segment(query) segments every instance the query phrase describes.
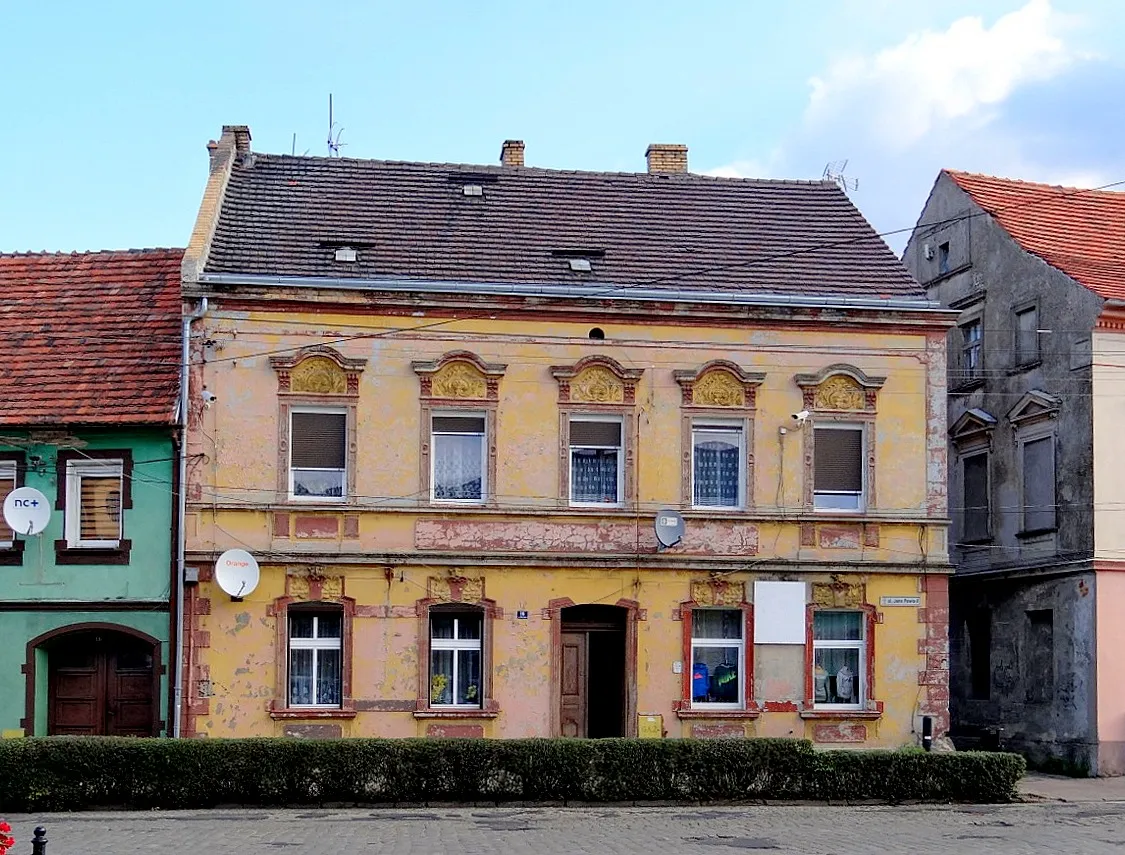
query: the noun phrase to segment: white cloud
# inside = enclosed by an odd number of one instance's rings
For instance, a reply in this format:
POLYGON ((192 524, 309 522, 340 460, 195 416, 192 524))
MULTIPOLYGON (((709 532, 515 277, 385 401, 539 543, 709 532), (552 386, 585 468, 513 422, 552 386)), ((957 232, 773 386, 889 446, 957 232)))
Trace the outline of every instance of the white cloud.
POLYGON ((996 107, 1024 84, 1050 79, 1070 66, 1080 55, 1065 44, 1059 34, 1068 27, 1071 19, 1052 10, 1049 0, 1030 0, 1025 6, 998 19, 990 28, 978 17, 963 17, 941 32, 924 31, 910 35, 900 43, 868 57, 852 56, 835 62, 824 75, 810 79, 812 91, 804 119, 812 127, 827 127, 845 119, 850 125, 862 118, 872 136, 888 148, 905 149, 935 129, 956 122, 963 127, 980 127, 992 121, 996 107))
POLYGON ((762 161, 752 160, 740 160, 704 171, 701 174, 717 177, 738 178, 766 178, 773 177, 769 168, 762 161))

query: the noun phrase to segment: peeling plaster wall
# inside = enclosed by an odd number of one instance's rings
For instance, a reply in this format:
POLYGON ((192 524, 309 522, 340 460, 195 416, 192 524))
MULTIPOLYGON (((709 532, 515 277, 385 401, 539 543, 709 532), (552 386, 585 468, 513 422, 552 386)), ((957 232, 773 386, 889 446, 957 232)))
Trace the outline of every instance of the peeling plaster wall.
POLYGON ((277 315, 226 308, 218 295, 195 338, 212 342, 194 379, 219 395, 212 407, 192 409, 188 560, 202 570, 187 628, 192 644, 186 730, 197 735, 409 736, 442 735, 509 737, 549 735, 557 715, 552 660, 557 621, 544 613, 553 599, 602 604, 636 600, 635 714, 660 716, 667 737, 800 734, 827 745, 896 746, 913 743, 923 711, 945 726, 948 689, 940 645, 947 605, 944 589, 925 587, 947 567, 943 440, 931 427, 944 419, 944 368, 934 326, 848 327, 835 315, 808 326, 717 326, 604 320, 605 342, 587 339, 590 322, 497 319, 459 321, 431 331, 338 343, 344 358, 368 360, 358 378, 354 495, 343 505, 291 502, 285 490, 277 375, 267 354, 403 325, 401 317, 363 312, 305 314, 303 324, 281 323, 277 315), (756 577, 861 581, 882 619, 875 629, 875 693, 883 714, 869 717, 802 718, 805 645, 761 663, 760 714, 737 719, 678 716, 683 677, 673 666, 686 660, 679 606, 712 571, 751 581, 756 577), (495 408, 497 454, 494 507, 431 507, 422 490, 422 427, 419 379, 410 362, 433 362, 453 350, 470 350, 485 362, 505 364, 495 408), (560 493, 559 386, 548 370, 594 354, 612 357, 627 369, 645 369, 634 391, 636 503, 620 509, 570 510, 560 493), (879 393, 874 425, 877 499, 863 516, 815 513, 804 504, 806 468, 803 440, 790 415, 804 406, 794 375, 819 371, 837 361, 887 379, 879 393), (693 511, 681 506, 683 393, 671 372, 696 369, 717 358, 766 375, 755 395, 752 508, 736 512, 693 511), (495 715, 452 719, 417 715, 421 622, 416 604, 430 595, 429 580, 453 574, 482 580, 494 611, 490 668, 495 715), (312 571, 341 582, 354 611, 350 639, 352 716, 270 715, 285 665, 274 602, 289 595, 285 575, 312 571), (236 604, 214 587, 207 571, 216 554, 231 546, 252 550, 262 561, 262 584, 236 604), (682 544, 658 552, 652 532, 653 514, 658 507, 683 508, 688 528, 682 544), (879 607, 880 596, 921 597, 921 607, 879 607), (826 334, 837 352, 825 354, 826 334))

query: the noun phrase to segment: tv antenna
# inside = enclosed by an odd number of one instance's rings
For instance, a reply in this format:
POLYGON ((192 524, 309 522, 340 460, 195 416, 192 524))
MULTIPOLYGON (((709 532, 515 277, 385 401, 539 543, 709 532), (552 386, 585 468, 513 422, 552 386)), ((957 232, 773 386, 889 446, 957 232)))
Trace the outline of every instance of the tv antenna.
POLYGON ((845 173, 849 160, 845 159, 841 161, 835 161, 827 163, 823 172, 823 178, 834 182, 845 192, 858 190, 858 179, 846 177, 845 173))
POLYGON ((329 157, 335 156, 339 156, 339 150, 343 145, 340 140, 343 129, 335 130, 336 124, 333 119, 333 97, 331 93, 329 95, 329 126, 327 142, 329 157))
MULTIPOLYGON (((292 138, 292 142, 291 153, 294 157, 296 152, 297 136, 296 132, 294 132, 292 138)), ((304 151, 302 156, 307 156, 310 151, 306 148, 304 151)))

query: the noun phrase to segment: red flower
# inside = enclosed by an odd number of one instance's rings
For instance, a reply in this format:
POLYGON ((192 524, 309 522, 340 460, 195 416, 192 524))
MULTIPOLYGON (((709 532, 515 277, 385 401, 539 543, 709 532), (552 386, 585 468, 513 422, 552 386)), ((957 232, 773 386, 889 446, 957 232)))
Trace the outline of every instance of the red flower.
POLYGON ((7 834, 11 833, 11 827, 9 823, 5 821, 0 821, 0 833, 7 834))

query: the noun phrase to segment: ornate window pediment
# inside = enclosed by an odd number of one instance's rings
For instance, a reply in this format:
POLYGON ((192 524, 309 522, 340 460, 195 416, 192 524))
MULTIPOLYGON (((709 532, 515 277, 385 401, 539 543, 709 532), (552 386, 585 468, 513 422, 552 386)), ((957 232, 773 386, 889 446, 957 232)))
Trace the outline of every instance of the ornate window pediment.
POLYGON ((954 444, 961 446, 983 442, 991 443, 991 436, 997 424, 997 419, 989 413, 979 408, 973 408, 962 414, 955 422, 949 430, 949 434, 954 444))
POLYGON ((873 412, 876 408, 878 390, 884 385, 886 378, 866 375, 861 369, 845 364, 833 364, 814 374, 797 374, 794 380, 802 390, 804 409, 825 412, 873 412))
POLYGON ((1061 405, 1061 399, 1040 390, 1032 390, 1023 396, 1009 412, 1007 416, 1009 422, 1018 427, 1019 426, 1057 418, 1061 405))
POLYGON ((645 369, 627 369, 611 358, 604 356, 588 356, 569 366, 552 366, 550 370, 559 385, 559 401, 563 404, 601 404, 631 406, 635 404, 635 388, 645 369))
POLYGON ((765 380, 765 374, 745 371, 735 363, 724 360, 712 360, 695 371, 679 370, 673 372, 674 379, 681 387, 684 406, 754 409, 756 402, 756 389, 765 380))
POLYGON ((488 363, 469 351, 452 351, 433 361, 415 361, 410 364, 419 377, 422 398, 466 401, 496 401, 498 397, 498 385, 507 368, 506 364, 488 363))
POLYGON ((278 375, 279 392, 298 394, 321 395, 359 395, 359 376, 366 364, 366 359, 347 358, 331 347, 321 345, 303 348, 292 355, 271 357, 270 363, 278 375))

